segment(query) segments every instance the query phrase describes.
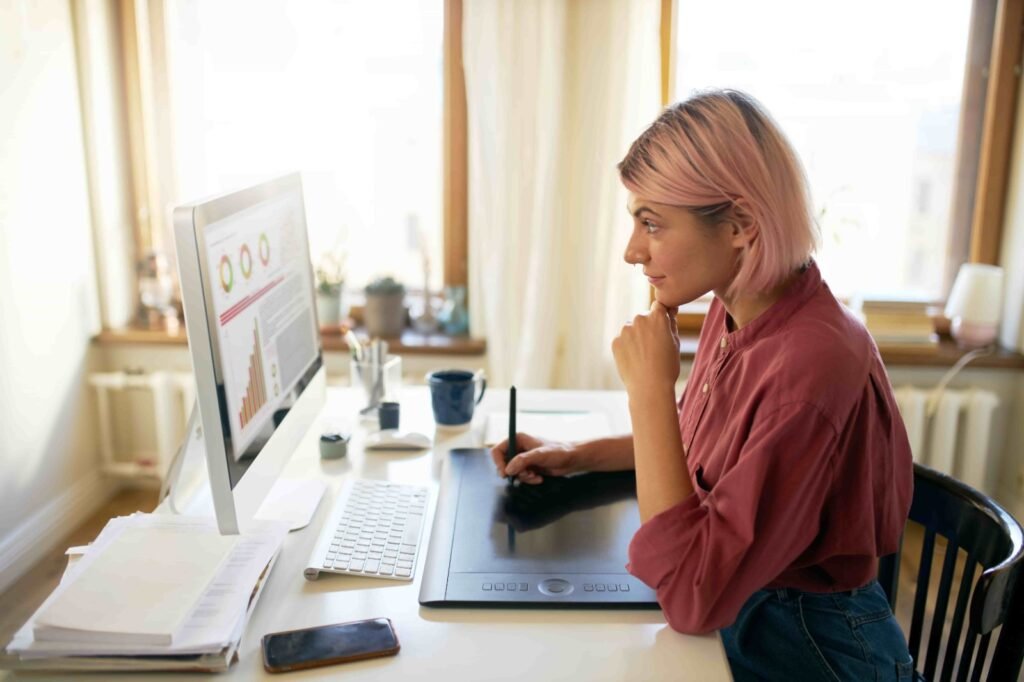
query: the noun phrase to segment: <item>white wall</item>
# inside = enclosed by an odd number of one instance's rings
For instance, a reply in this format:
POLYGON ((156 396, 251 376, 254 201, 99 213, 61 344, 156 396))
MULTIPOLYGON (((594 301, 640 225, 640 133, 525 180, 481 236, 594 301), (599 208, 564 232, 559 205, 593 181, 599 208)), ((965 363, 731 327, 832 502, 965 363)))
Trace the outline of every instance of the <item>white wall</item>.
POLYGON ((51 529, 59 536, 102 502, 109 489, 96 473, 93 416, 83 380, 89 368, 89 341, 96 328, 97 310, 87 188, 71 22, 68 0, 0 0, 0 589, 50 546, 28 531, 51 529))

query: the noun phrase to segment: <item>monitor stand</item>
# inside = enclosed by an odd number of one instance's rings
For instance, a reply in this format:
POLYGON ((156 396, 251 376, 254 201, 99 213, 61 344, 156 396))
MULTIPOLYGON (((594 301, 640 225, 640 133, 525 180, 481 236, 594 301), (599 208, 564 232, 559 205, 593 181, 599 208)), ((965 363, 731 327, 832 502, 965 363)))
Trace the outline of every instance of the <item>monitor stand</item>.
MULTIPOLYGON (((205 461, 205 451, 197 405, 193 404, 193 408, 188 422, 185 441, 179 449, 171 463, 160 493, 160 508, 172 514, 215 517, 215 513, 205 461)), ((268 493, 254 518, 261 520, 284 520, 292 531, 302 529, 310 523, 326 489, 326 483, 317 479, 299 479, 279 478, 268 493)))

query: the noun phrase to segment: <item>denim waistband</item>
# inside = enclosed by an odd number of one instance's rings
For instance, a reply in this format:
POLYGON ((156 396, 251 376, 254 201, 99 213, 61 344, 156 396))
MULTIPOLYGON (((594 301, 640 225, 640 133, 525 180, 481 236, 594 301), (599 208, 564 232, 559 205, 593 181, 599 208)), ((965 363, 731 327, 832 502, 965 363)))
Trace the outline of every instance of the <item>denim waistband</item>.
POLYGON ((781 600, 790 600, 798 597, 802 595, 823 596, 828 595, 846 597, 855 597, 859 594, 871 588, 877 584, 877 580, 873 579, 862 586, 845 591, 821 592, 815 592, 800 590, 793 588, 771 588, 764 591, 772 593, 781 600))

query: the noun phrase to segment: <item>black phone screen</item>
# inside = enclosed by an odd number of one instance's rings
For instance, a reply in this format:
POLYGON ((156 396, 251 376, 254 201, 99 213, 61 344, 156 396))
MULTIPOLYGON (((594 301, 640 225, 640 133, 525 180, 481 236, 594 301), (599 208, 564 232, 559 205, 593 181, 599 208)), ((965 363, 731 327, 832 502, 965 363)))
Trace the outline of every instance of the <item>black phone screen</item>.
POLYGON ((264 637, 263 643, 265 667, 269 670, 290 670, 397 653, 399 645, 390 620, 385 618, 379 618, 270 634, 264 637))

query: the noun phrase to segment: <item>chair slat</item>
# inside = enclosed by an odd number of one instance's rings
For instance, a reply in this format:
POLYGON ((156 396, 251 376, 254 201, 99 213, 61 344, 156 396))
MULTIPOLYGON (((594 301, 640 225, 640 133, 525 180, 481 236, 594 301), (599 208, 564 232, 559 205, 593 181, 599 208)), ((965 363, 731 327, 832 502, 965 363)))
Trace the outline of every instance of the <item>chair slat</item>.
POLYGON ((975 554, 972 550, 967 557, 962 578, 960 584, 952 621, 946 643, 946 650, 941 671, 940 682, 949 682, 952 678, 959 648, 964 619, 973 585, 973 578, 976 566, 975 554))
POLYGON ((923 674, 926 679, 930 680, 935 679, 935 674, 942 637, 942 632, 945 625, 945 619, 958 551, 958 546, 951 538, 947 538, 947 547, 942 569, 928 643, 927 654, 923 674))
POLYGON ((957 682, 967 682, 978 638, 977 634, 969 625, 963 648, 960 658, 957 675, 957 682))
POLYGON ((983 671, 989 643, 991 637, 991 633, 981 636, 977 653, 974 660, 973 673, 971 678, 972 682, 980 682, 983 671))
POLYGON ((974 658, 974 673, 971 677, 971 682, 980 682, 981 678, 981 674, 985 671, 985 659, 988 655, 988 642, 992 637, 992 632, 984 635, 978 643, 978 652, 974 658))
POLYGON ((910 653, 916 663, 919 659, 919 653, 925 607, 928 593, 932 559, 935 541, 935 531, 927 528, 923 540, 911 624, 911 631, 908 645, 910 653))

